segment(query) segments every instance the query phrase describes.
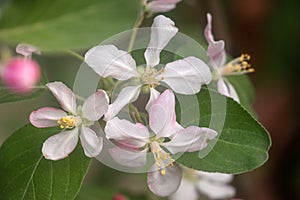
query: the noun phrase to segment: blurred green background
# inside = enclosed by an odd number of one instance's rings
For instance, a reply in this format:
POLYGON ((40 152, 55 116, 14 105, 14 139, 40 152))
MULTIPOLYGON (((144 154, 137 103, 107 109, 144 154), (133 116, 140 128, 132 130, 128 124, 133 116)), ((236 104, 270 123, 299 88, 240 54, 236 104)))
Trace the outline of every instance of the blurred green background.
MULTIPOLYGON (((300 105, 300 80, 298 76, 300 69, 299 63, 300 31, 300 2, 296 0, 288 0, 284 1, 276 0, 183 0, 176 9, 166 15, 171 17, 182 32, 192 37, 203 44, 203 28, 206 23, 206 12, 213 13, 213 31, 216 38, 225 40, 228 53, 234 57, 238 56, 242 53, 249 53, 252 58, 251 63, 257 71, 249 75, 256 87, 256 97, 253 105, 260 121, 270 132, 273 142, 269 161, 262 167, 252 172, 236 176, 234 183, 238 192, 236 197, 244 199, 263 200, 273 200, 300 199, 300 142, 300 105)), ((34 44, 43 50, 42 56, 34 56, 47 76, 49 81, 60 80, 72 87, 78 69, 81 61, 65 52, 69 49, 75 50, 82 54, 90 47, 99 43, 111 35, 130 29, 138 15, 139 0, 92 0, 88 1, 80 0, 65 1, 53 0, 0 0, 0 49, 10 48, 13 53, 16 43, 23 42, 34 44)), ((95 191, 99 188, 109 189, 108 196, 119 192, 127 194, 134 194, 136 199, 143 199, 145 190, 150 199, 155 199, 148 190, 146 185, 145 176, 134 175, 115 171, 104 166, 95 160, 85 181, 85 185, 94 185, 94 187, 84 188, 85 192, 98 199, 102 191, 95 191)), ((31 111, 46 105, 58 106, 51 94, 47 92, 37 99, 15 103, 0 104, 0 145, 15 130, 28 122, 28 117, 31 111)), ((152 18, 144 20, 144 26, 152 24, 152 18)))

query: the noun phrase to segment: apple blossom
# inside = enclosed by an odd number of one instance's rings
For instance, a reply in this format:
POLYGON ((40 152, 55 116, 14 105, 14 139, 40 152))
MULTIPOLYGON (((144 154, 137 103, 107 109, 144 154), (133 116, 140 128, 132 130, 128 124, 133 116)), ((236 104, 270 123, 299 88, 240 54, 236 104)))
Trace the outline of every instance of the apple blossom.
POLYGON ((151 35, 149 44, 144 54, 146 62, 146 66, 145 68, 141 66, 137 68, 135 61, 129 53, 125 51, 117 49, 114 45, 102 45, 94 47, 85 54, 85 62, 97 73, 104 78, 109 76, 119 80, 127 80, 135 77, 135 84, 126 87, 121 90, 118 96, 115 100, 109 107, 108 111, 105 115, 105 120, 109 120, 116 116, 121 109, 126 105, 136 100, 138 97, 142 88, 150 89, 150 99, 145 108, 148 110, 152 102, 160 94, 154 88, 162 83, 160 82, 166 83, 174 92, 187 95, 199 93, 202 84, 207 84, 211 81, 212 77, 209 67, 201 60, 195 57, 189 57, 169 63, 160 69, 156 67, 160 62, 160 53, 168 43, 177 33, 178 29, 172 20, 161 15, 155 18, 151 30, 151 35))
POLYGON ((227 185, 233 178, 233 175, 229 174, 217 173, 211 173, 193 170, 187 168, 183 168, 183 177, 180 185, 177 191, 168 198, 171 200, 180 200, 184 199, 195 200, 199 199, 199 193, 203 194, 211 199, 227 199, 233 197, 235 194, 235 189, 233 186, 227 185))
POLYGON ((99 120, 107 110, 108 104, 108 97, 105 91, 99 90, 86 99, 82 106, 77 107, 75 95, 67 86, 60 82, 53 82, 46 85, 58 101, 63 109, 64 110, 50 107, 44 107, 32 112, 30 116, 30 122, 35 126, 39 128, 59 126, 63 131, 49 138, 43 143, 42 151, 45 158, 52 160, 59 160, 68 156, 75 148, 78 142, 78 136, 80 131, 80 140, 86 156, 91 157, 95 157, 101 152, 103 143, 102 138, 97 135, 89 126, 93 125, 95 121, 99 120))
POLYGON ((1 71, 1 78, 4 84, 11 90, 16 93, 22 94, 27 93, 32 90, 39 80, 41 75, 40 70, 38 63, 31 59, 31 54, 35 52, 39 52, 37 48, 29 45, 23 44, 19 44, 16 49, 16 52, 24 56, 24 58, 16 57, 12 58, 3 65, 3 69, 1 71))
POLYGON ((163 12, 167 12, 176 8, 176 4, 182 1, 183 0, 145 0, 144 5, 145 3, 146 10, 150 10, 150 12, 154 13, 163 12))
POLYGON ((148 185, 151 191, 160 196, 168 196, 177 190, 181 180, 182 174, 181 168, 175 162, 171 155, 183 152, 190 152, 199 151, 205 148, 209 140, 211 140, 217 136, 217 132, 208 128, 202 128, 195 126, 191 126, 184 128, 176 122, 175 107, 175 98, 173 93, 171 90, 167 89, 154 101, 149 110, 149 128, 139 123, 134 124, 126 120, 122 120, 116 117, 108 121, 105 128, 106 137, 111 140, 115 141, 119 146, 108 149, 113 159, 118 163, 125 166, 134 167, 138 167, 145 166, 147 162, 147 153, 151 152, 155 160, 155 164, 148 170, 148 185))
POLYGON ((207 53, 210 58, 210 64, 213 69, 213 79, 217 80, 217 88, 220 93, 227 96, 232 98, 239 103, 239 98, 237 93, 233 86, 226 80, 225 76, 230 75, 236 75, 254 72, 254 70, 249 63, 250 57, 248 54, 243 54, 239 57, 234 59, 226 64, 227 57, 225 49, 225 44, 223 40, 215 41, 212 32, 212 16, 208 12, 207 17, 208 24, 205 28, 204 34, 209 46, 208 45, 207 53))

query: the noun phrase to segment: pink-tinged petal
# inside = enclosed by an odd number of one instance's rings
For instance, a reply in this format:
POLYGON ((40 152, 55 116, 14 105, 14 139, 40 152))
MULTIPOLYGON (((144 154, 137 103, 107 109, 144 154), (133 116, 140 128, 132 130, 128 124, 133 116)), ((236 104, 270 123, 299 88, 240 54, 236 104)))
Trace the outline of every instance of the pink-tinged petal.
POLYGON ((51 160, 58 160, 66 158, 75 148, 78 142, 78 127, 75 128, 71 130, 62 132, 58 134, 54 135, 50 137, 43 143, 42 152, 45 158, 51 160))
POLYGON ((217 173, 213 173, 200 171, 196 171, 196 173, 199 177, 200 175, 200 179, 205 179, 211 181, 212 181, 220 183, 228 183, 232 181, 234 177, 232 174, 217 173))
POLYGON ((223 66, 226 62, 226 55, 225 48, 225 44, 223 40, 215 41, 212 32, 212 17, 210 13, 207 14, 207 19, 208 23, 205 29, 204 33, 207 41, 209 45, 208 48, 207 53, 211 60, 210 62, 214 68, 223 66))
POLYGON ((147 66, 148 67, 153 67, 159 64, 160 58, 160 53, 168 43, 176 34, 178 32, 178 28, 176 26, 175 28, 175 23, 170 19, 164 16, 160 15, 156 17, 155 18, 151 28, 151 32, 150 41, 146 50, 144 54, 146 60, 147 66))
POLYGON ((58 101, 63 109, 73 114, 76 114, 77 111, 75 110, 77 109, 76 98, 74 94, 66 85, 61 82, 52 82, 45 85, 47 86, 58 101))
POLYGON ((31 45, 26 44, 22 44, 22 43, 18 45, 17 44, 16 51, 17 53, 23 55, 25 57, 29 57, 33 54, 31 53, 41 54, 41 53, 38 48, 35 47, 31 45))
POLYGON ((217 88, 218 92, 224 95, 234 99, 235 101, 239 102, 239 98, 237 93, 233 86, 227 81, 226 81, 221 78, 220 78, 217 83, 217 88))
POLYGON ((194 183, 192 181, 194 180, 188 180, 183 177, 179 187, 176 192, 169 197, 170 200, 185 200, 183 199, 190 200, 198 200, 198 194, 197 189, 194 183))
POLYGON ((140 167, 145 166, 146 162, 146 158, 148 149, 144 149, 143 151, 127 150, 119 148, 120 147, 117 147, 109 149, 109 152, 112 158, 118 163, 124 166, 133 167, 140 167))
POLYGON ((225 82, 227 83, 229 90, 229 96, 235 100, 235 101, 239 103, 240 102, 239 97, 235 89, 232 84, 227 81, 225 82))
POLYGON ((156 135, 157 138, 162 137, 168 137, 172 135, 174 126, 176 121, 175 108, 175 97, 172 91, 168 89, 169 90, 165 90, 153 104, 150 108, 149 111, 149 123, 150 127, 156 135))
POLYGON ((87 127, 82 126, 81 131, 80 138, 82 147, 83 147, 85 155, 88 157, 95 157, 100 154, 101 151, 103 146, 103 138, 96 135, 96 133, 91 129, 87 127))
POLYGON ((155 13, 162 12, 167 12, 175 8, 176 8, 176 4, 182 1, 183 0, 152 0, 154 1, 150 1, 147 5, 151 11, 151 12, 155 13))
POLYGON ((222 182, 214 181, 207 179, 200 179, 197 185, 200 192, 205 195, 212 199, 225 199, 229 198, 234 197, 234 196, 236 192, 235 188, 233 186, 227 185, 226 184, 222 182))
POLYGON ((127 120, 122 120, 116 117, 111 120, 107 121, 105 128, 105 131, 107 139, 112 139, 124 143, 124 145, 128 146, 137 147, 141 147, 145 145, 149 140, 149 133, 147 128, 143 125, 138 123, 134 124, 127 120))
POLYGON ((126 80, 132 77, 138 76, 139 75, 136 68, 136 62, 128 52, 119 49, 113 45, 103 45, 101 46, 96 46, 90 49, 85 55, 85 62, 97 73, 104 78, 109 76, 115 78, 119 80, 126 80))
POLYGON ((109 120, 116 116, 124 106, 128 105, 130 103, 136 101, 140 93, 141 89, 141 85, 136 85, 138 86, 129 86, 122 89, 118 96, 112 104, 108 106, 108 110, 105 114, 104 120, 108 121, 109 120))
POLYGON ((159 92, 153 88, 150 88, 150 97, 148 102, 145 108, 146 108, 147 111, 149 111, 149 110, 152 105, 158 98, 160 94, 160 92, 159 92))
POLYGON ((177 132, 169 142, 164 143, 164 146, 173 154, 175 154, 181 152, 190 152, 199 151, 203 149, 207 146, 208 142, 208 141, 213 139, 217 136, 217 132, 211 129, 207 128, 202 128, 194 126, 189 127, 178 132, 177 132))
POLYGON ((170 86, 174 92, 187 95, 199 93, 202 84, 209 84, 212 79, 212 75, 210 70, 208 66, 201 60, 195 57, 188 57, 183 59, 172 62, 167 64, 165 68, 165 72, 162 74, 163 78, 162 82, 164 82, 170 86))
POLYGON ((98 121, 107 111, 108 107, 109 99, 105 91, 103 90, 98 90, 98 91, 87 98, 82 107, 82 109, 83 117, 84 117, 91 121, 98 121))
POLYGON ((210 58, 210 64, 216 69, 221 67, 225 65, 227 58, 226 52, 225 49, 225 45, 224 41, 221 40, 213 43, 210 43, 207 50, 207 54, 210 58))
POLYGON ((163 12, 167 12, 176 8, 176 4, 169 4, 161 3, 157 1, 153 1, 149 3, 148 6, 151 11, 151 12, 156 13, 163 12))
POLYGON ((62 110, 50 107, 44 107, 32 112, 30 115, 30 121, 33 126, 40 128, 51 127, 58 126, 58 120, 62 118, 67 116, 67 114, 62 110))
POLYGON ((182 169, 178 166, 179 165, 175 163, 173 164, 175 165, 164 168, 165 172, 164 176, 159 170, 156 164, 151 167, 148 172, 148 176, 147 180, 149 189, 155 194, 162 197, 170 196, 172 194, 177 190, 180 184, 182 177, 182 169))

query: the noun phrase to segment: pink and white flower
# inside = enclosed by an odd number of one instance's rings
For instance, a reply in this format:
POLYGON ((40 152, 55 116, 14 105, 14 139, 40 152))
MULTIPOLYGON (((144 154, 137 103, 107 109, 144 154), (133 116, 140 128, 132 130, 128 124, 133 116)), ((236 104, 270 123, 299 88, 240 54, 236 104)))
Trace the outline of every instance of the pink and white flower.
POLYGON ((146 10, 150 10, 153 13, 163 12, 167 12, 176 8, 176 4, 182 1, 183 0, 145 0, 145 4, 146 10))
POLYGON ((117 49, 114 45, 102 45, 94 47, 85 54, 85 62, 97 73, 104 78, 109 76, 121 81, 130 79, 132 78, 136 80, 135 84, 126 87, 121 90, 118 96, 115 100, 109 107, 108 111, 105 115, 105 120, 109 120, 116 116, 123 107, 128 104, 137 100, 142 87, 150 88, 150 99, 146 107, 147 111, 149 109, 152 102, 160 93, 154 89, 162 82, 167 84, 174 92, 189 95, 199 93, 202 84, 208 84, 212 78, 211 72, 208 66, 201 60, 195 57, 189 57, 166 64, 163 68, 159 69, 156 67, 160 62, 160 53, 168 43, 177 33, 178 29, 172 20, 161 15, 155 18, 151 30, 151 35, 149 44, 144 54, 146 62, 146 68, 140 66, 138 71, 135 61, 129 53, 125 51, 117 49))
POLYGON ((80 138, 82 147, 83 147, 85 155, 89 157, 96 157, 102 150, 103 141, 89 126, 93 125, 95 121, 98 121, 103 115, 107 111, 109 99, 105 91, 99 90, 88 97, 82 105, 77 107, 75 94, 65 85, 60 82, 53 82, 46 85, 50 90, 60 104, 63 110, 50 107, 44 107, 32 112, 30 116, 30 122, 36 127, 41 128, 59 126, 63 131, 48 138, 43 144, 42 151, 45 158, 52 160, 59 160, 65 158, 74 150, 78 142, 78 135, 80 138))
POLYGON ((170 89, 166 90, 154 101, 149 110, 149 128, 139 123, 134 124, 126 120, 122 120, 116 117, 107 122, 105 129, 106 137, 111 140, 115 141, 119 146, 109 149, 110 154, 115 161, 122 165, 132 167, 138 167, 145 166, 147 162, 147 153, 151 152, 155 160, 155 164, 148 170, 148 185, 151 191, 160 196, 168 196, 177 190, 181 181, 182 171, 171 155, 183 152, 190 152, 199 151, 205 148, 209 140, 211 140, 217 136, 217 132, 208 128, 202 128, 195 126, 191 126, 184 128, 176 122, 175 107, 175 98, 173 93, 170 89))
POLYGON ((233 175, 229 174, 217 173, 211 173, 193 170, 187 168, 183 168, 183 177, 180 185, 177 191, 168 198, 171 200, 183 200, 181 199, 198 200, 199 198, 199 193, 200 193, 206 196, 210 199, 226 199, 231 198, 235 195, 236 191, 234 187, 227 184, 233 179, 233 175))
POLYGON ((207 53, 210 58, 210 64, 213 69, 213 79, 217 81, 217 88, 220 93, 224 95, 232 98, 239 103, 239 98, 237 93, 233 86, 226 80, 225 76, 230 75, 237 75, 254 72, 254 70, 248 62, 250 60, 250 56, 246 54, 243 54, 239 57, 234 59, 226 64, 227 57, 225 49, 225 44, 223 40, 215 41, 212 32, 212 16, 208 12, 207 17, 208 24, 205 28, 204 34, 209 46, 208 45, 207 53))

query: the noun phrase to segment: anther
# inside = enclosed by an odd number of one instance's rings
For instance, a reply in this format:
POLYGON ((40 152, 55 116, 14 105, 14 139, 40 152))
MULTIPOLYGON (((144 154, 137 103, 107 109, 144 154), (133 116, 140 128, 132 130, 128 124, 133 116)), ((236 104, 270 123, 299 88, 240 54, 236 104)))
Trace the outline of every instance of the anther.
POLYGON ((248 62, 250 59, 250 55, 246 54, 242 54, 240 57, 233 60, 226 65, 222 70, 222 74, 225 75, 243 74, 247 73, 251 73, 255 71, 252 67, 248 62))
POLYGON ((58 123, 60 128, 63 129, 71 129, 75 127, 76 125, 76 118, 73 116, 66 116, 68 117, 64 117, 58 120, 57 123, 58 123))

